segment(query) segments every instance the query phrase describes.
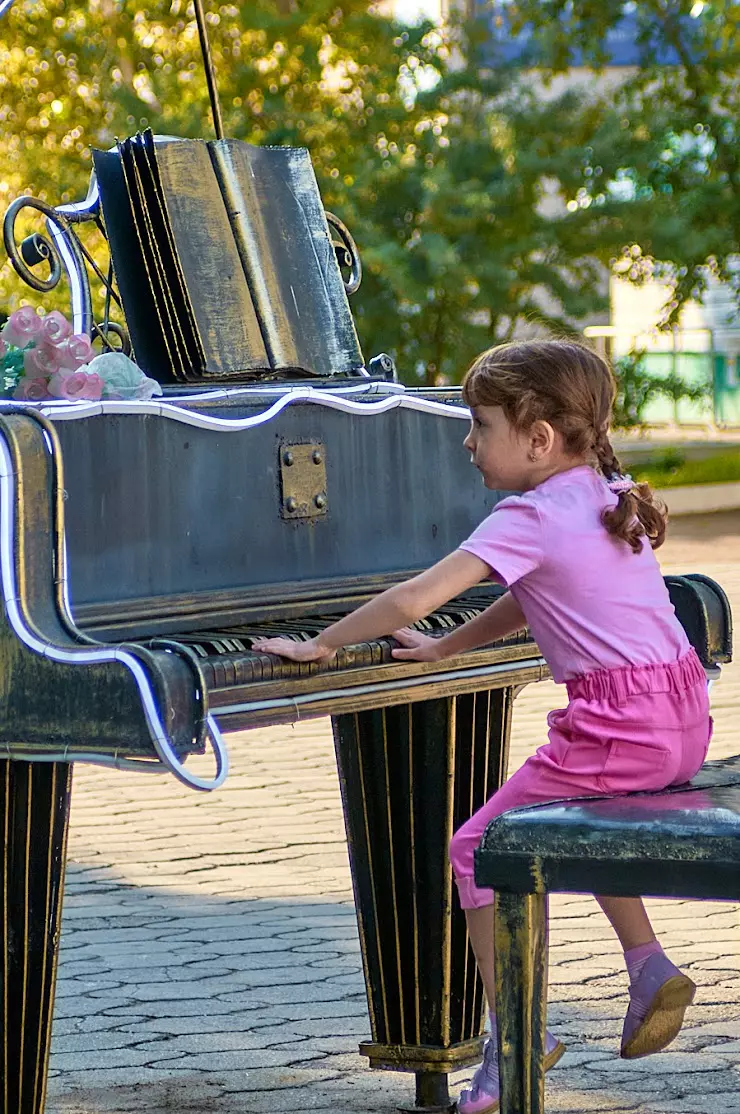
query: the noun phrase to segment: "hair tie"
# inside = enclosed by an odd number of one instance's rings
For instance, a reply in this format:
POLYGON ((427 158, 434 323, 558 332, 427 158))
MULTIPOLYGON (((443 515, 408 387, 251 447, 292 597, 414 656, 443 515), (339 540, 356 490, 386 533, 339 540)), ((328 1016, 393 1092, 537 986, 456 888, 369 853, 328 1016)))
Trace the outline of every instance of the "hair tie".
POLYGON ((634 486, 634 482, 630 474, 622 475, 613 472, 607 480, 607 484, 611 492, 618 495, 629 492, 634 486))

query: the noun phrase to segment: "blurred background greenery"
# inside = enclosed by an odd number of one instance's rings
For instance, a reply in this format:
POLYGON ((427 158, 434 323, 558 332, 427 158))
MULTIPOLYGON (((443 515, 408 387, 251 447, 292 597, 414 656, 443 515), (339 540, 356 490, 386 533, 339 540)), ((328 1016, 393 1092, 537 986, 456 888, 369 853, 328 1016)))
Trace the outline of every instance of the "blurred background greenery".
MULTIPOLYGON (((640 0, 636 61, 612 80, 601 80, 605 37, 623 16, 626 4, 612 0, 534 1, 506 5, 509 32, 528 26, 531 57, 512 59, 492 48, 492 8, 471 3, 434 22, 403 23, 387 8, 352 0, 251 0, 244 4, 205 2, 226 134, 256 144, 300 144, 310 149, 325 205, 347 223, 361 250, 366 276, 352 304, 366 357, 383 350, 392 353, 406 382, 457 382, 475 352, 526 330, 580 331, 586 322, 608 320, 608 274, 615 271, 638 286, 663 265, 669 292, 663 320, 668 327, 713 274, 736 289, 734 261, 740 251, 740 147, 737 142, 740 6, 733 2, 640 0), (672 63, 661 61, 656 43, 671 43, 672 63), (578 70, 586 81, 563 80, 578 70)), ((148 126, 158 133, 207 138, 213 137, 193 7, 182 0, 93 0, 81 6, 58 0, 18 0, 0 23, 0 208, 24 191, 53 203, 82 199, 90 172, 90 151, 148 126)), ((35 296, 5 264, 0 270, 0 304, 6 312, 23 302, 65 308, 64 295, 35 296)))

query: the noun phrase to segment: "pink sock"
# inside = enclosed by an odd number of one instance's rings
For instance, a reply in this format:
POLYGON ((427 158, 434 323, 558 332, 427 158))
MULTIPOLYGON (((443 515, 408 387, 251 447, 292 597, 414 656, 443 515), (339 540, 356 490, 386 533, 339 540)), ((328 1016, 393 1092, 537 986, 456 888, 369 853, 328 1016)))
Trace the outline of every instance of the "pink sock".
POLYGON ((651 955, 663 953, 662 945, 656 940, 649 943, 625 951, 624 956, 631 984, 638 979, 647 960, 651 955))

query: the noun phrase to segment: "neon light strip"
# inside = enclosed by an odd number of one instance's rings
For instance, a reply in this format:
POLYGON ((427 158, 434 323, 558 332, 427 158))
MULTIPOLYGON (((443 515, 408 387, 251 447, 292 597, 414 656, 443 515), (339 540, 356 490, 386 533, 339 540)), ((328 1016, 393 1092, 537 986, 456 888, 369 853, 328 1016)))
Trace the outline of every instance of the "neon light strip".
MULTIPOLYGON (((48 218, 46 222, 48 230, 54 241, 66 268, 72 296, 72 319, 74 333, 91 334, 92 320, 86 322, 84 311, 84 283, 87 277, 79 273, 79 265, 70 250, 65 233, 59 225, 54 222, 52 218, 48 218)), ((96 177, 92 174, 87 196, 83 202, 57 206, 57 212, 69 217, 71 222, 77 222, 83 219, 92 219, 99 208, 99 192, 96 177)))
POLYGON ((82 280, 75 259, 68 246, 65 233, 52 219, 47 219, 47 226, 66 269, 72 297, 72 318, 73 332, 77 334, 84 333, 89 335, 91 330, 92 322, 85 320, 85 315, 83 311, 84 300, 82 280))
POLYGON ((132 402, 121 401, 61 403, 49 406, 45 403, 40 406, 41 413, 55 420, 69 420, 106 414, 137 414, 163 417, 201 428, 236 432, 261 425, 273 419, 285 408, 295 402, 316 403, 357 416, 372 416, 398 408, 460 419, 469 420, 469 409, 403 395, 395 395, 377 402, 363 404, 308 387, 293 389, 260 414, 238 419, 229 419, 190 413, 170 403, 151 401, 132 402))
MULTIPOLYGON (((46 219, 47 228, 63 261, 67 273, 72 295, 72 315, 73 333, 91 334, 93 323, 92 318, 87 321, 84 311, 84 286, 87 276, 79 271, 80 262, 76 260, 69 247, 65 232, 51 217, 46 219)), ((56 211, 68 217, 71 223, 92 219, 96 215, 100 204, 99 191, 96 177, 92 173, 87 196, 83 202, 61 205, 56 207, 56 211)))
MULTIPOLYGON (((242 400, 247 401, 257 396, 275 397, 279 398, 298 390, 310 390, 315 392, 316 388, 305 386, 263 386, 256 382, 253 386, 230 388, 211 388, 193 393, 173 394, 167 397, 175 400, 171 405, 199 401, 242 400)), ((330 388, 331 396, 355 395, 366 396, 377 395, 388 398, 405 392, 403 385, 374 382, 359 384, 355 386, 330 388)), ((82 404, 63 399, 47 399, 43 401, 43 408, 49 408, 49 413, 55 412, 51 408, 78 406, 82 404)), ((34 405, 25 401, 23 405, 34 405)))
POLYGON ((100 203, 99 189, 95 172, 92 172, 86 198, 81 202, 63 204, 56 206, 56 211, 70 216, 73 221, 81 219, 92 219, 97 213, 100 203))
MULTIPOLYGON (((154 695, 144 668, 132 654, 122 649, 81 649, 71 652, 38 639, 26 626, 19 608, 13 551, 14 527, 14 472, 9 448, 4 438, 0 437, 0 571, 3 598, 9 624, 19 640, 32 652, 61 664, 72 665, 117 662, 127 667, 136 681, 152 741, 160 762, 121 758, 117 756, 93 756, 67 749, 55 756, 43 755, 41 760, 54 761, 85 760, 124 769, 161 769, 163 765, 188 786, 203 790, 217 789, 226 778, 228 771, 228 757, 219 729, 212 715, 207 715, 207 723, 212 742, 217 769, 214 779, 205 779, 186 771, 171 744, 160 718, 154 695)), ((60 574, 64 583, 63 596, 67 601, 66 568, 61 568, 60 574)), ((21 751, 15 751, 10 757, 21 757, 21 751)), ((34 751, 33 758, 40 757, 34 751)))

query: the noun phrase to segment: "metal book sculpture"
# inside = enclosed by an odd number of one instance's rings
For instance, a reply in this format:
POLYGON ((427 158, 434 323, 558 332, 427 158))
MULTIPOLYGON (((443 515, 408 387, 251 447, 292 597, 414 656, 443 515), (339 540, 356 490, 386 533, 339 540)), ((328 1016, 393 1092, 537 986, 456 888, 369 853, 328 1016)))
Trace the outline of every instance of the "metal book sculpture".
MULTIPOLYGON (((329 227, 343 228, 337 218, 325 214, 307 150, 288 147, 260 148, 232 140, 216 141, 157 139, 148 131, 118 144, 115 151, 92 153, 114 268, 138 365, 162 381, 180 382, 295 376, 361 375, 363 362, 329 227)), ((348 231, 343 237, 357 259, 348 231)))

